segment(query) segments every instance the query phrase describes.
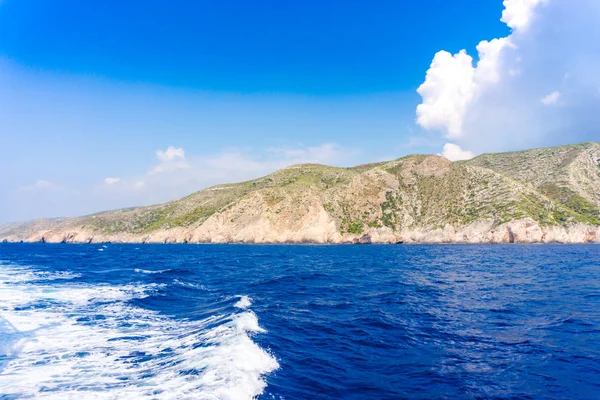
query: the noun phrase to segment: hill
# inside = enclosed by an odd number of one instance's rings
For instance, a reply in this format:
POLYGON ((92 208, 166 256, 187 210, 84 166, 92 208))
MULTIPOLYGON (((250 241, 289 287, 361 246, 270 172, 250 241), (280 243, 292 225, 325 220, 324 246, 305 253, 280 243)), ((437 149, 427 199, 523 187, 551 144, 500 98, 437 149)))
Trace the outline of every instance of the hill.
POLYGON ((600 146, 597 142, 497 154, 485 154, 468 161, 454 163, 437 155, 413 155, 387 162, 342 168, 312 164, 294 165, 253 181, 211 187, 181 199, 155 206, 124 209, 80 217, 11 224, 0 227, 0 241, 56 242, 209 243, 376 243, 422 242, 443 243, 519 243, 554 242, 569 243, 600 242, 597 232, 600 225, 600 146))

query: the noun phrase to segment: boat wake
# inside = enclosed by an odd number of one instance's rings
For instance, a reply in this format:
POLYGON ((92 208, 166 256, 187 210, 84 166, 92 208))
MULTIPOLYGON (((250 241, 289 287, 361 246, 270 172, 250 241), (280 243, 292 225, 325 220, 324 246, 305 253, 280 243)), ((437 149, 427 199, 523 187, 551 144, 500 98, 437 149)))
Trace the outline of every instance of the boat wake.
POLYGON ((35 272, 32 268, 12 265, 0 265, 0 393, 10 398, 69 399, 73 398, 116 399, 131 398, 176 399, 251 399, 262 393, 266 385, 265 376, 279 367, 276 359, 252 341, 252 335, 263 331, 256 316, 250 309, 251 303, 247 296, 237 296, 237 303, 228 310, 228 314, 216 315, 197 321, 176 319, 131 304, 131 300, 147 297, 164 287, 156 284, 109 286, 70 282, 77 275, 61 272, 50 274, 35 272))

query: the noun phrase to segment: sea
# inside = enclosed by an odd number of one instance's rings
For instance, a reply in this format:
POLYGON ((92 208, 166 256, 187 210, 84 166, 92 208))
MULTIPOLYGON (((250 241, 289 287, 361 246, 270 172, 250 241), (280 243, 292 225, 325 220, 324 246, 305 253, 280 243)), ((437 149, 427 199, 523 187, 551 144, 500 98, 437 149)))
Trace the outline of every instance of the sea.
POLYGON ((600 399, 600 245, 234 245, 0 244, 0 399, 329 399, 600 399))

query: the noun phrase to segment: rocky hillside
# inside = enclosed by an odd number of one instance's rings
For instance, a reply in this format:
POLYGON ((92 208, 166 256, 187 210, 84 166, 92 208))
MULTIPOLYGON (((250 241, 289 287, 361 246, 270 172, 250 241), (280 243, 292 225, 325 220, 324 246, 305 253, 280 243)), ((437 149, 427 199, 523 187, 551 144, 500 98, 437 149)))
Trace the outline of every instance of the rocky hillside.
POLYGON ((514 179, 532 186, 546 196, 557 201, 583 216, 587 218, 589 222, 598 225, 600 220, 598 212, 600 205, 600 143, 584 143, 582 144, 549 148, 535 149, 519 152, 492 154, 485 154, 468 161, 468 164, 491 169, 514 179))
POLYGON ((341 168, 310 164, 292 166, 253 181, 215 186, 162 205, 118 210, 81 217, 11 224, 0 227, 0 241, 63 242, 203 243, 401 243, 420 242, 443 243, 521 243, 552 242, 571 243, 600 242, 600 147, 596 142, 584 144, 497 154, 486 154, 465 162, 453 163, 437 155, 412 155, 388 162, 341 168))

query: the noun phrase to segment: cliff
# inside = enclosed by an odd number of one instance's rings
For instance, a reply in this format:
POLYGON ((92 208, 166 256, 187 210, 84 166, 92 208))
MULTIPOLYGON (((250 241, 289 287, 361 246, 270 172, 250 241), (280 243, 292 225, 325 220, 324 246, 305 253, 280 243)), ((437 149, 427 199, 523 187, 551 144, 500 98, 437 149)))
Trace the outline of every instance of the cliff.
POLYGON ((340 168, 309 164, 292 166, 252 181, 211 187, 181 199, 160 205, 119 210, 81 217, 8 224, 0 227, 0 241, 97 243, 102 242, 164 243, 517 243, 600 243, 600 143, 583 144, 496 154, 485 154, 468 161, 454 163, 437 155, 412 155, 391 161, 348 168, 340 168))

